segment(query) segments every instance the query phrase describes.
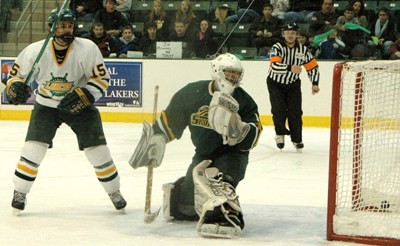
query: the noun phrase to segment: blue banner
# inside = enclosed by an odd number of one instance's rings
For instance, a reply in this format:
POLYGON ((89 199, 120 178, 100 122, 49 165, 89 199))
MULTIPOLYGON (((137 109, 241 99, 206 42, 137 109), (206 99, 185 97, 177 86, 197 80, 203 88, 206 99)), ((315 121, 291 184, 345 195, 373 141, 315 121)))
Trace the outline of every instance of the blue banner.
MULTIPOLYGON (((110 75, 109 87, 105 94, 94 104, 98 106, 115 107, 142 107, 142 68, 143 62, 113 61, 105 61, 105 64, 110 75)), ((5 59, 1 61, 1 80, 7 79, 7 75, 15 60, 5 59)), ((38 86, 36 82, 33 82, 31 87, 34 92, 28 100, 26 104, 29 105, 34 105, 38 86)), ((5 96, 4 92, 1 99, 2 104, 9 104, 5 96)))

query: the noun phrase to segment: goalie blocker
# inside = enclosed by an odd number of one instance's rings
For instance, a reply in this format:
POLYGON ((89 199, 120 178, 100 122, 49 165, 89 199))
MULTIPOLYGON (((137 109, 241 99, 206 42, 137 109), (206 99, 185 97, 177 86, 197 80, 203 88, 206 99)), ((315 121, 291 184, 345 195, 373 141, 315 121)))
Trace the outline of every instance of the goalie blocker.
POLYGON ((144 121, 143 125, 143 129, 141 138, 132 156, 129 161, 129 164, 135 169, 149 165, 150 161, 154 161, 152 163, 153 167, 157 167, 160 166, 165 152, 166 145, 166 141, 165 137, 161 134, 154 134, 152 127, 148 122, 144 121))

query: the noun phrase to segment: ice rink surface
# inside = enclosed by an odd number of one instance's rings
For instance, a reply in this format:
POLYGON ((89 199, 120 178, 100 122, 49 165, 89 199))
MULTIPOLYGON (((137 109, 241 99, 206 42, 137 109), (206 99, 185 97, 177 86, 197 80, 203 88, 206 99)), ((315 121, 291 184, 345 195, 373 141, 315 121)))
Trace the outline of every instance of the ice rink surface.
MULTIPOLYGON (((39 170, 38 178, 27 197, 28 201, 26 209, 17 217, 12 215, 11 202, 13 190, 12 176, 23 144, 28 122, 8 121, 0 121, 1 142, 0 189, 0 245, 147 245, 228 245, 357 245, 349 243, 332 242, 326 241, 326 219, 329 143, 329 128, 304 128, 303 139, 305 146, 303 153, 296 153, 287 136, 285 149, 281 152, 275 147, 273 127, 265 127, 257 147, 251 151, 246 177, 239 185, 237 190, 243 210, 246 225, 240 239, 215 239, 203 238, 196 234, 196 222, 166 222, 161 213, 153 224, 143 224, 143 217, 147 169, 143 168, 135 170, 127 163, 141 135, 142 124, 114 123, 105 123, 104 128, 109 146, 121 178, 121 191, 128 203, 125 214, 118 214, 97 180, 93 169, 86 159, 83 152, 78 151, 76 137, 67 126, 62 125, 54 139, 54 148, 49 150, 39 170)), ((152 213, 162 206, 162 184, 173 181, 184 175, 193 155, 194 149, 187 130, 183 137, 168 144, 162 165, 154 170, 152 205, 152 213)))

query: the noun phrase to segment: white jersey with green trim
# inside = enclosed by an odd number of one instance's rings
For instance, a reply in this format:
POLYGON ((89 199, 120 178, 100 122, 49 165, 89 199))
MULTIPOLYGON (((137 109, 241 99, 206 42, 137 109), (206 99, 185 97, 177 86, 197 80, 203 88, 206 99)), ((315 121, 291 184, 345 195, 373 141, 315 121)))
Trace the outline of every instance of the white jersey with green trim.
MULTIPOLYGON (((72 91, 77 87, 86 87, 93 95, 96 101, 100 98, 107 89, 110 76, 105 66, 103 58, 96 44, 90 40, 81 38, 76 38, 66 52, 63 62, 58 64, 52 39, 45 49, 41 58, 38 63, 34 73, 29 84, 34 80, 38 83, 38 89, 36 95, 36 101, 43 105, 56 108, 60 101, 67 93, 72 91)), ((7 83, 11 83, 17 80, 21 80, 25 81, 45 41, 43 40, 34 43, 26 47, 18 56, 12 68, 9 73, 10 78, 7 83)))

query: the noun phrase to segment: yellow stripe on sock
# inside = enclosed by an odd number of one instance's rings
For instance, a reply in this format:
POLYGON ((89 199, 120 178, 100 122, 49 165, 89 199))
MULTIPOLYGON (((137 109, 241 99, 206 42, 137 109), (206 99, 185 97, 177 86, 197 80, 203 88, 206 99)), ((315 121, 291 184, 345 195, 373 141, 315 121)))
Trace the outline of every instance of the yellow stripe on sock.
POLYGON ((27 166, 26 166, 19 162, 17 165, 17 170, 21 170, 31 175, 32 175, 36 176, 38 172, 38 170, 36 170, 32 169, 27 166))
POLYGON ((115 172, 116 171, 116 167, 117 166, 113 165, 107 170, 101 171, 96 171, 96 175, 99 177, 109 176, 108 175, 115 172))

